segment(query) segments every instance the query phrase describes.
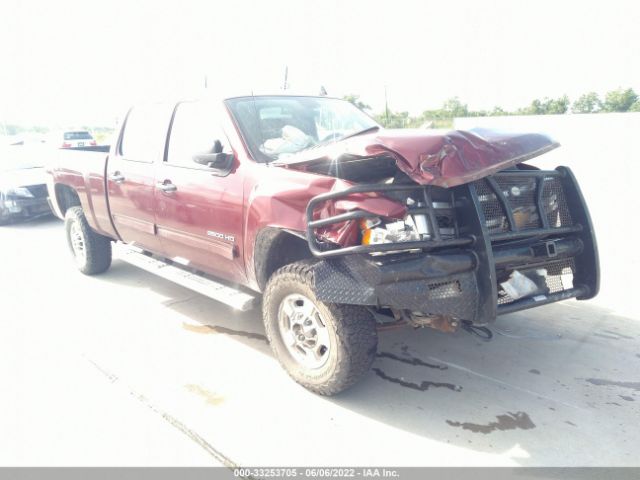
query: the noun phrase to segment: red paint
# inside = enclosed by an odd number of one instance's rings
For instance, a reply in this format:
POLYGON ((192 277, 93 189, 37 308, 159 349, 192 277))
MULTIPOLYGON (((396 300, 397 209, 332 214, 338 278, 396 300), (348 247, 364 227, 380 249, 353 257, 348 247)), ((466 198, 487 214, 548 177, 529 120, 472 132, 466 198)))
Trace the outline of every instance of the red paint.
POLYGON ((155 203, 157 232, 160 239, 162 251, 169 258, 179 257, 189 260, 193 266, 236 282, 243 283, 245 279, 243 252, 240 248, 243 232, 242 228, 243 204, 243 175, 240 169, 236 169, 226 177, 216 177, 205 167, 185 168, 164 163, 157 169, 157 181, 171 183, 177 187, 177 192, 167 193, 157 190, 155 203))
POLYGON ((126 159, 113 151, 108 159, 106 171, 107 196, 109 204, 109 212, 120 239, 128 243, 134 243, 159 254, 163 252, 159 237, 155 233, 155 226, 156 204, 155 200, 156 192, 155 166, 153 162, 147 162, 135 159, 126 159), (122 183, 112 180, 116 175, 123 177, 122 183))

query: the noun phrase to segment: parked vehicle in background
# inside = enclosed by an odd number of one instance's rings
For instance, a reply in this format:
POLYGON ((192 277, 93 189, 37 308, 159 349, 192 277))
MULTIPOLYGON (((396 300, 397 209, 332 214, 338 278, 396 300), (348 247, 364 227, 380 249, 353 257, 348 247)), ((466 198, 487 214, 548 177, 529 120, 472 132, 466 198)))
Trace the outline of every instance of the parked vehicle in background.
POLYGON ((80 130, 76 131, 67 131, 62 134, 62 141, 61 148, 72 148, 88 146, 96 146, 97 142, 91 134, 91 133, 85 130, 80 130))
POLYGON ((386 130, 352 104, 338 99, 279 95, 229 98, 219 103, 192 102, 131 108, 113 146, 60 150, 48 184, 54 212, 65 221, 68 244, 79 269, 86 274, 97 274, 109 269, 114 240, 122 250, 121 259, 244 311, 258 295, 262 294, 263 319, 272 350, 292 378, 314 392, 330 396, 352 385, 368 370, 376 355, 378 326, 403 324, 452 332, 462 329, 485 336, 497 316, 570 298, 585 300, 595 296, 599 288, 598 254, 590 216, 574 175, 564 166, 546 172, 524 162, 560 146, 546 135, 501 133, 487 130, 436 132, 421 130, 386 130))
POLYGON ((0 148, 0 225, 5 225, 13 221, 51 214, 51 210, 48 201, 44 163, 45 151, 41 149, 34 149, 23 146, 12 146, 0 148))

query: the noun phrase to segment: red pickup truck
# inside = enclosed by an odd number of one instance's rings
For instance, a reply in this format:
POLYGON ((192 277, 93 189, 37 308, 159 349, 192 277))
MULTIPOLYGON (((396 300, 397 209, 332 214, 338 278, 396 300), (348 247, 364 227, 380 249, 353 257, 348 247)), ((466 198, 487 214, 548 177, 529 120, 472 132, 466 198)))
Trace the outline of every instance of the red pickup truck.
POLYGON ((423 130, 386 130, 350 103, 333 98, 276 95, 227 98, 219 102, 192 102, 134 107, 128 113, 112 146, 61 150, 48 185, 53 210, 65 223, 68 242, 79 269, 86 274, 98 274, 110 268, 113 247, 120 249, 120 258, 242 310, 250 308, 254 299, 261 295, 264 323, 273 352, 292 378, 312 391, 330 396, 350 386, 368 370, 376 354, 377 332, 387 325, 405 324, 453 332, 461 328, 485 336, 496 316, 571 298, 583 300, 595 297, 600 286, 596 239, 585 202, 572 172, 563 166, 547 172, 524 162, 559 146, 542 134, 511 134, 481 130, 438 132, 423 130))

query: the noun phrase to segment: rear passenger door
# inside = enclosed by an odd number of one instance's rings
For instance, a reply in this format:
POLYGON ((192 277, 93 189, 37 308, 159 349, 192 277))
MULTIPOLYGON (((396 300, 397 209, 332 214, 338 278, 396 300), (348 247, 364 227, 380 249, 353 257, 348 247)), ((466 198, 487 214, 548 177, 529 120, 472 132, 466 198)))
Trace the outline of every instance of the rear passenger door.
POLYGON ((133 243, 153 252, 161 253, 161 244, 155 233, 155 170, 162 157, 171 114, 171 106, 158 104, 131 108, 127 116, 115 152, 108 160, 106 172, 109 205, 115 227, 121 239, 128 243, 133 243))
POLYGON ((243 184, 240 166, 235 158, 229 169, 217 169, 196 163, 193 159, 194 155, 206 153, 234 153, 221 125, 226 112, 219 105, 202 102, 183 102, 177 105, 174 112, 164 159, 157 171, 156 215, 157 233, 160 238, 165 256, 179 263, 191 266, 234 282, 243 282, 245 278, 242 249, 243 219, 243 184))

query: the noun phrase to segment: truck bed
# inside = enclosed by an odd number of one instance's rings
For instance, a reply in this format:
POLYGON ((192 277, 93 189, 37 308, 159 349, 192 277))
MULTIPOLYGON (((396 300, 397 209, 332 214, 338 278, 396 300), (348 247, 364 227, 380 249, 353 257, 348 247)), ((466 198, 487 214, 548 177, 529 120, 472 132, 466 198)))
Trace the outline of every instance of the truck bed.
MULTIPOLYGON (((86 213, 89 224, 100 233, 116 239, 117 235, 111 223, 108 206, 105 177, 107 161, 110 149, 109 145, 70 148, 58 150, 51 168, 53 174, 50 178, 58 184, 63 184, 73 188, 78 195, 81 205, 86 213)), ((50 192, 54 191, 58 194, 57 190, 50 188, 50 192)), ((57 202, 52 202, 54 210, 57 202)), ((62 216, 60 212, 55 212, 58 216, 62 216)))

